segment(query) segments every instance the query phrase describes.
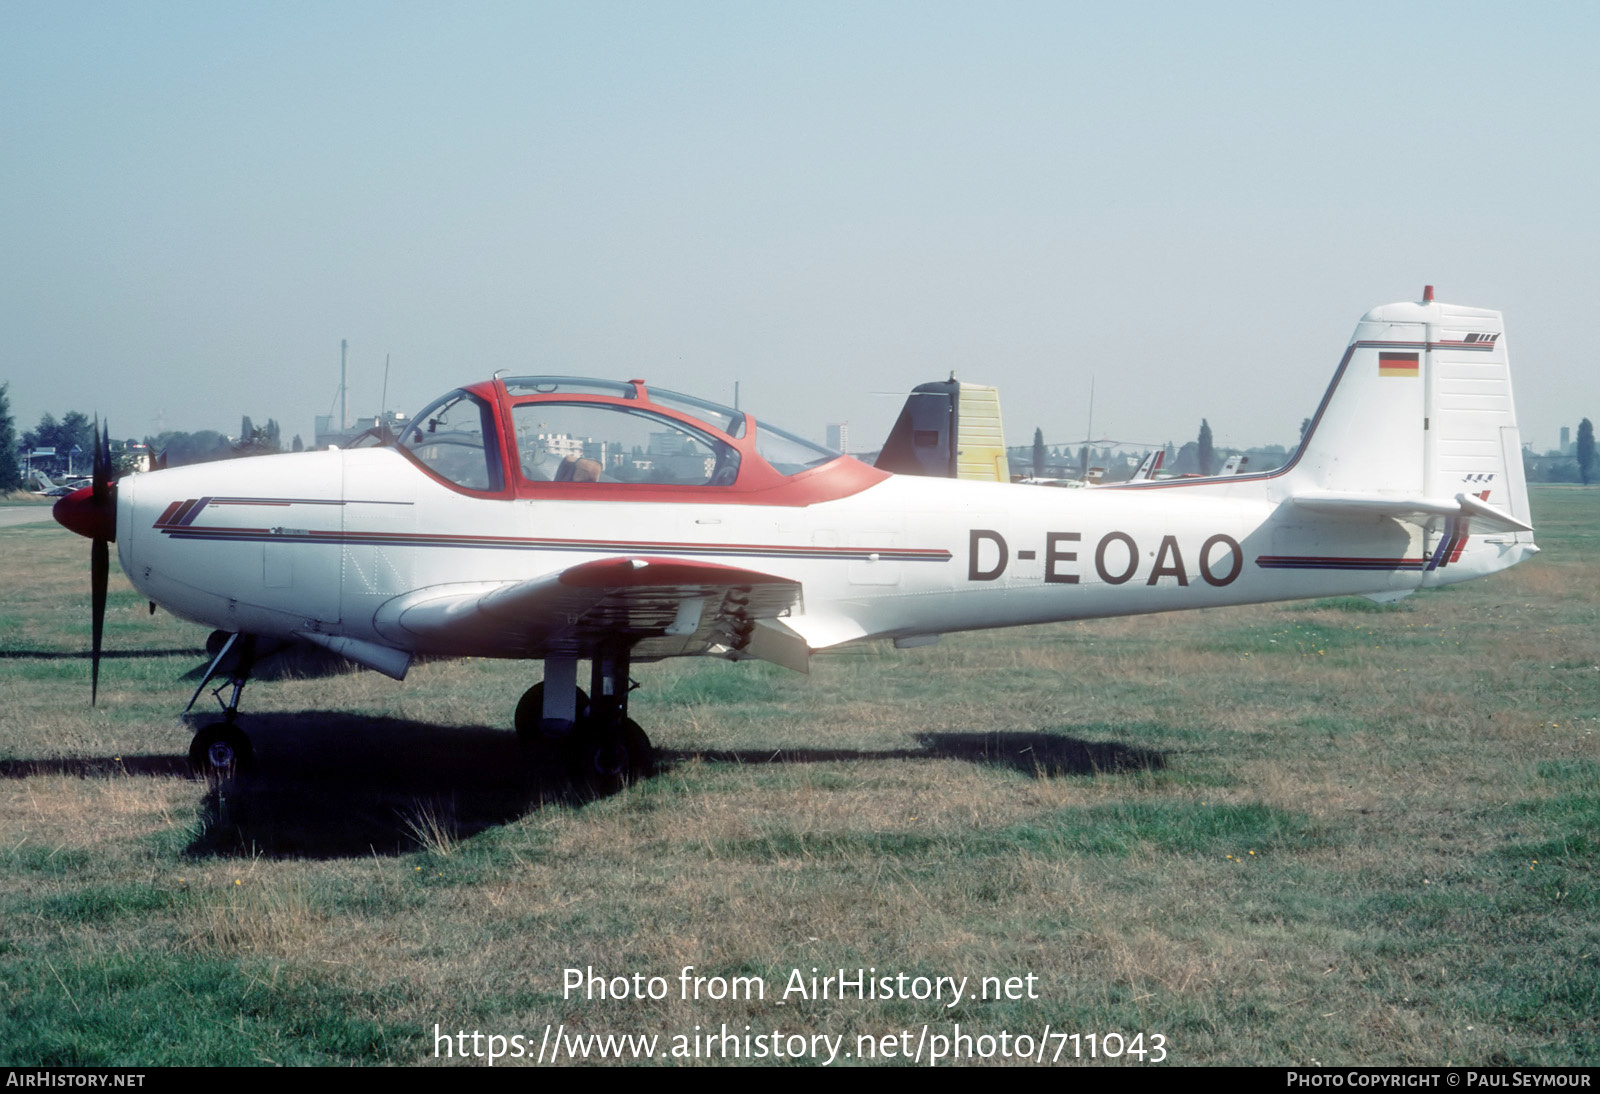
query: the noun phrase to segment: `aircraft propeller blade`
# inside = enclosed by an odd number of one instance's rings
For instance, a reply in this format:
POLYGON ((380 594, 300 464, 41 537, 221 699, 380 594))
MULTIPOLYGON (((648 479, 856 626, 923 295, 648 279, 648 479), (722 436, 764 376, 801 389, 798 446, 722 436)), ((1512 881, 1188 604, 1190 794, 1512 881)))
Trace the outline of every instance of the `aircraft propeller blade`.
MULTIPOLYGON (((91 688, 91 705, 96 705, 106 606, 109 571, 108 539, 96 535, 92 542, 91 559, 92 630, 91 688)), ((113 482, 109 440, 109 424, 102 425, 96 420, 97 434, 94 453, 93 472, 93 503, 97 511, 104 512, 109 508, 112 513, 112 527, 114 535, 114 502, 110 496, 113 482)))
POLYGON ((109 425, 102 426, 96 419, 92 486, 81 489, 58 500, 53 510, 53 517, 65 527, 91 540, 91 602, 92 620, 91 703, 97 700, 99 665, 101 655, 109 573, 109 543, 116 539, 116 491, 109 439, 109 425))
POLYGON ((91 562, 92 616, 92 655, 91 706, 97 702, 98 678, 101 656, 109 570, 109 553, 107 541, 103 539, 95 539, 92 544, 91 562))

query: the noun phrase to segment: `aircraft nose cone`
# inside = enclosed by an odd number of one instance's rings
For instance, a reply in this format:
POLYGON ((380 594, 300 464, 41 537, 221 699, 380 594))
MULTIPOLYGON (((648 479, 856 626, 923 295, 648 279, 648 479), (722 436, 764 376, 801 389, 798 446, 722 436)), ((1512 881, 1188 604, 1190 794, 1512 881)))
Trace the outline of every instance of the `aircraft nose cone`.
POLYGON ((53 517, 57 522, 76 533, 92 540, 114 541, 116 529, 116 501, 115 486, 111 486, 104 501, 96 502, 94 487, 82 488, 59 499, 53 507, 53 517))

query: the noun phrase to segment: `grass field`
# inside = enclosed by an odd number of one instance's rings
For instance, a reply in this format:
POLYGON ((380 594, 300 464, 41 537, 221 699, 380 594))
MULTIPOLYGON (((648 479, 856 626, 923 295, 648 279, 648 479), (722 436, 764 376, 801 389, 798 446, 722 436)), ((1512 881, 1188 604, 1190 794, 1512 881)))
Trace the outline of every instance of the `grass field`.
POLYGON ((662 773, 625 793, 586 802, 558 780, 519 768, 509 715, 538 666, 484 661, 422 663, 403 685, 373 674, 288 667, 250 685, 244 705, 260 764, 250 780, 218 789, 187 778, 181 724, 205 633, 146 606, 114 573, 98 707, 88 707, 87 543, 52 525, 0 528, 0 1064, 435 1063, 435 1031, 521 1036, 532 1055, 545 1032, 660 1035, 659 1057, 696 1029, 838 1035, 854 1063, 860 1036, 1010 1033, 1088 1056, 1091 1034, 1142 1035, 1177 1064, 1594 1064, 1600 1055, 1600 491, 1543 487, 1533 494, 1542 556, 1501 576, 1380 608, 1364 600, 1321 601, 957 636, 925 649, 857 648, 817 657, 809 679, 760 664, 677 662, 639 667, 633 711, 663 752, 662 773), (782 996, 793 970, 971 978, 962 1002, 782 996), (663 977, 661 1000, 564 998, 564 969, 590 967, 607 976, 663 977), (682 968, 708 978, 761 977, 766 999, 681 999, 682 968), (1032 978, 1036 998, 973 999, 983 976, 1032 978))

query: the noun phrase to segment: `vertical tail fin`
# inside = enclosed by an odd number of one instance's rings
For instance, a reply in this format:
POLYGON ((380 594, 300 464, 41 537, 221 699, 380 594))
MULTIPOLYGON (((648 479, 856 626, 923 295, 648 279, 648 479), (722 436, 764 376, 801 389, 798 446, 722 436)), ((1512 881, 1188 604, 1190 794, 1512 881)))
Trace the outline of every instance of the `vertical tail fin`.
POLYGON ((1293 464, 1297 484, 1324 490, 1449 498, 1467 492, 1525 522, 1528 510, 1501 313, 1432 302, 1392 304, 1372 310, 1362 319, 1293 464))
POLYGON ((1132 482, 1151 481, 1155 479, 1164 462, 1165 449, 1157 448, 1148 453, 1128 481, 1132 482))
POLYGON ((1379 513, 1423 523, 1428 530, 1429 572, 1460 559, 1469 534, 1496 533, 1503 560, 1494 570, 1532 554, 1532 533, 1501 313, 1434 302, 1430 286, 1423 301, 1385 305, 1364 315, 1289 471, 1293 501, 1312 510, 1379 513))

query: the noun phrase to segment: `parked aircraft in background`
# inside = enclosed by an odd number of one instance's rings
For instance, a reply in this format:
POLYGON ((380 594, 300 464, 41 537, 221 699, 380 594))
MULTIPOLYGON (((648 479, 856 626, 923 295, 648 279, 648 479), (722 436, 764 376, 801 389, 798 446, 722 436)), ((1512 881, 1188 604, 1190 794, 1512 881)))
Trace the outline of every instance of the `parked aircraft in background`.
POLYGON ((1164 463, 1165 449, 1157 448, 1151 450, 1144 458, 1128 481, 1137 482, 1155 480, 1164 463))
MULTIPOLYGON (((875 467, 898 474, 1002 482, 1012 481, 1002 427, 999 393, 996 387, 956 381, 953 375, 948 381, 921 384, 913 389, 875 462, 875 467)), ((1026 484, 1074 488, 1101 485, 1106 468, 1092 466, 1082 479, 1027 476, 1015 481, 1026 484)), ((1164 459, 1164 451, 1156 448, 1147 455, 1130 481, 1154 478, 1164 459)))
POLYGON ((32 492, 45 496, 61 497, 90 484, 91 480, 81 476, 75 476, 60 483, 55 483, 43 470, 33 469, 30 474, 35 484, 32 492))
POLYGON ((1010 481, 1009 459, 1006 452, 997 387, 958 382, 953 374, 948 381, 920 384, 912 390, 874 465, 878 468, 896 474, 1004 483, 1010 481))
POLYGON ((916 452, 918 421, 897 430, 877 468, 834 453, 732 408, 630 382, 547 376, 498 378, 451 390, 417 413, 398 440, 382 447, 259 457, 111 478, 108 442, 97 446, 95 484, 57 503, 57 520, 93 540, 94 681, 97 677, 111 541, 130 582, 154 603, 230 636, 206 675, 225 673, 222 719, 197 733, 190 753, 198 766, 227 769, 249 757, 251 743, 236 723, 240 694, 257 658, 282 642, 314 643, 400 680, 418 655, 542 659, 544 677, 523 695, 513 722, 531 746, 562 751, 586 778, 623 782, 649 769, 650 742, 628 715, 633 666, 673 656, 759 658, 804 671, 813 652, 868 638, 919 647, 952 631, 1353 593, 1384 599, 1494 573, 1535 554, 1500 313, 1433 302, 1380 306, 1361 319, 1295 457, 1273 472, 1124 483, 1068 493, 888 472, 891 451, 916 452), (589 691, 579 688, 579 663, 589 662, 589 691))

